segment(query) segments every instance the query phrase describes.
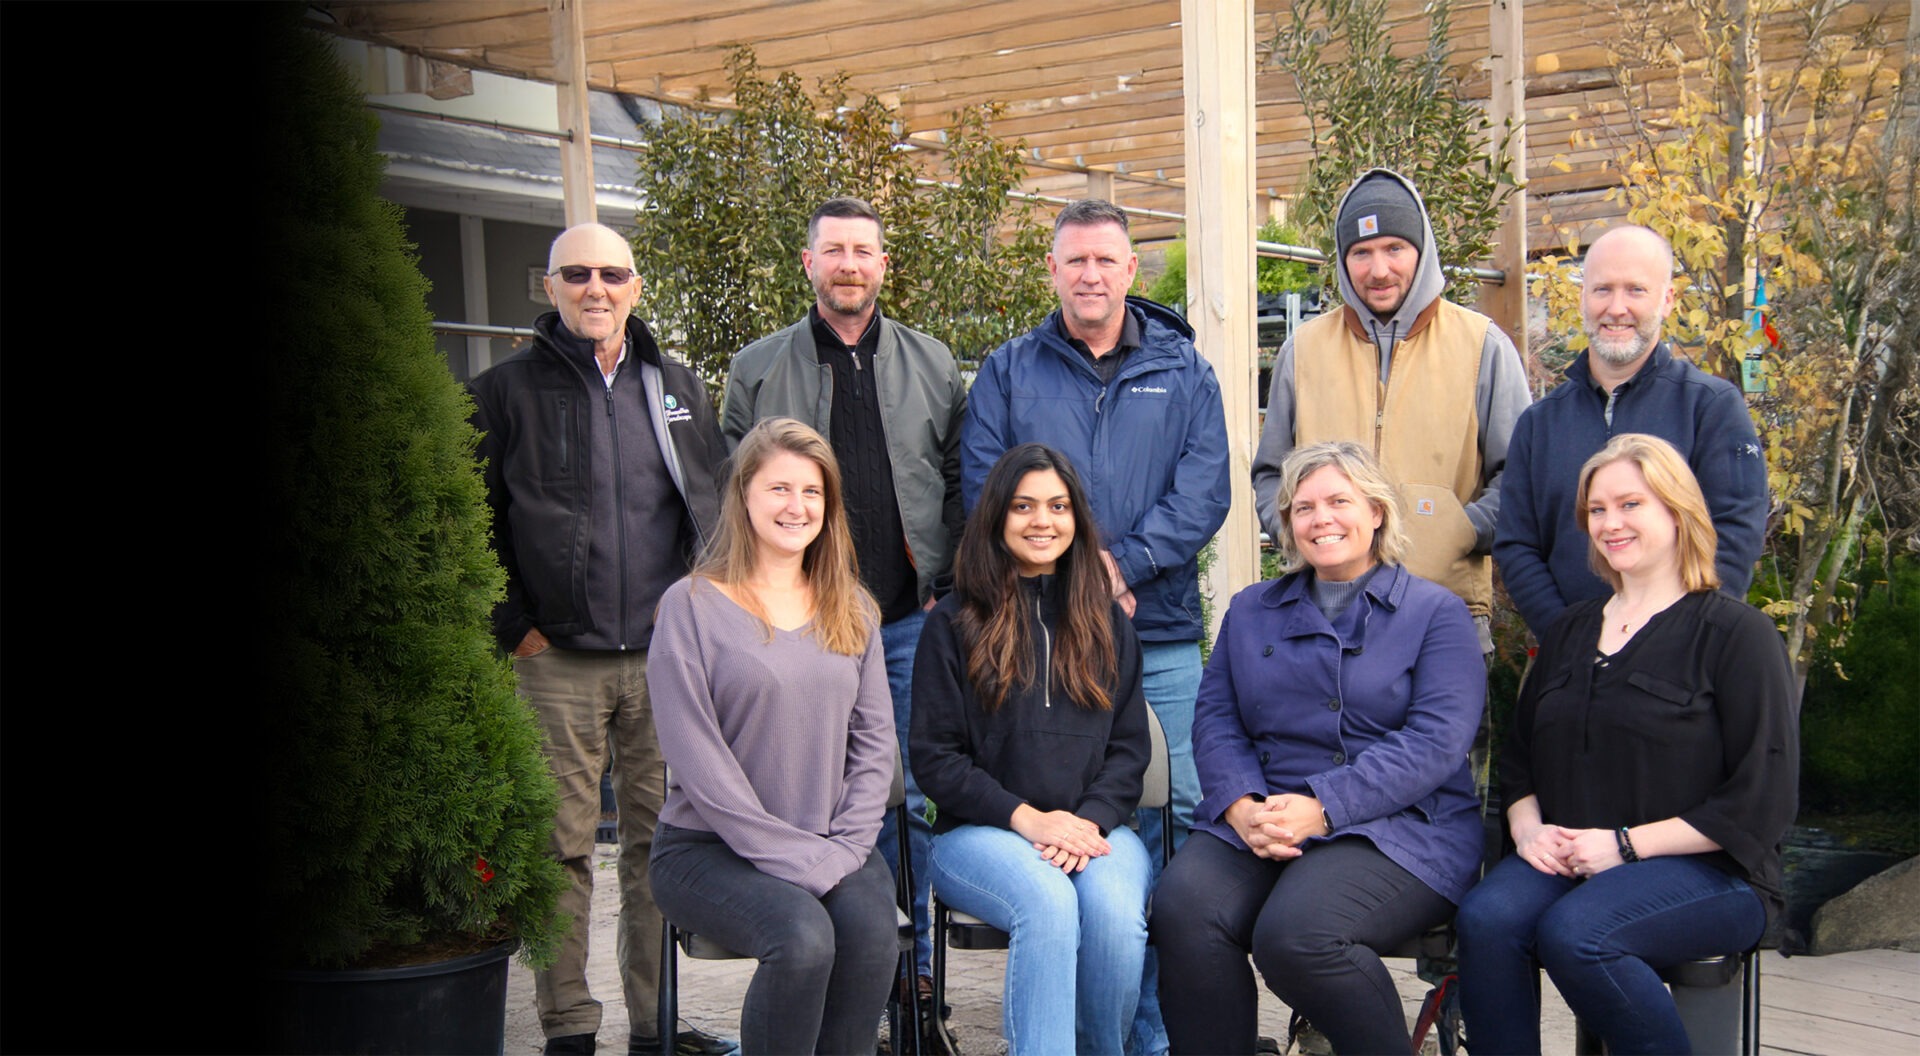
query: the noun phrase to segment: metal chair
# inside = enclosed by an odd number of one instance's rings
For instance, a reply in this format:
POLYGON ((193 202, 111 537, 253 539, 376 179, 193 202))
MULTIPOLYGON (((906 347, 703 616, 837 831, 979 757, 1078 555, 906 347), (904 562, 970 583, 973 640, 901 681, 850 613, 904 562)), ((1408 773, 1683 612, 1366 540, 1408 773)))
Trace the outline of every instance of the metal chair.
MULTIPOLYGON (((1011 941, 1008 933, 964 912, 944 905, 936 888, 930 896, 931 928, 933 935, 932 969, 933 975, 932 1009, 946 1008, 945 982, 948 945, 965 950, 987 950, 1006 949, 1011 941)), ((1172 824, 1170 765, 1164 729, 1150 705, 1147 712, 1151 743, 1148 766, 1143 778, 1143 790, 1138 809, 1158 810, 1161 814, 1161 831, 1168 835, 1162 842, 1162 868, 1170 860, 1172 824)), ((957 1052, 953 1038, 943 1023, 939 1023, 937 1034, 944 1049, 949 1054, 957 1052)))
MULTIPOLYGON (((1662 979, 1669 984, 1675 1004, 1695 1052, 1755 1056, 1760 1052, 1760 970, 1757 947, 1741 953, 1685 962, 1660 972, 1662 979)), ((1584 1056, 1595 1056, 1605 1051, 1601 1039, 1584 1022, 1576 1021, 1575 1052, 1584 1056)))
MULTIPOLYGON (((914 990, 914 930, 910 912, 912 884, 911 865, 907 844, 908 834, 903 762, 897 753, 887 807, 894 812, 901 867, 896 875, 896 921, 900 954, 897 983, 886 1010, 895 1056, 918 1055, 921 1030, 918 1003, 910 998, 914 990), (910 1034, 901 1034, 903 1006, 910 1034), (910 996, 904 1003, 900 997, 903 992, 910 996), (903 1044, 903 1036, 913 1040, 903 1044)), ((678 1012, 677 954, 703 960, 750 959, 710 939, 679 929, 670 921, 664 921, 660 981, 658 992, 657 1015, 658 1038, 669 1039, 677 1036, 678 1012)))

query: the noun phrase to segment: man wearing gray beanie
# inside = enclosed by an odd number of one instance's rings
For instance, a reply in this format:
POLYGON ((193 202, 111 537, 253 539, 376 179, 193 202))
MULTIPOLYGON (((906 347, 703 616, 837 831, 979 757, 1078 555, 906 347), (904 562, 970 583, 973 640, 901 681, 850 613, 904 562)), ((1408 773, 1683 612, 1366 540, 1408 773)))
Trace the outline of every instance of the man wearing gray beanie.
POLYGON ((1483 651, 1490 652, 1491 563, 1489 557, 1498 510, 1500 480, 1514 423, 1530 401, 1523 367, 1513 342, 1487 317, 1443 299, 1444 281, 1425 204, 1409 180, 1388 169, 1372 169, 1351 184, 1338 209, 1335 236, 1342 307, 1305 322, 1281 349, 1272 371, 1266 418, 1252 468, 1259 518, 1270 537, 1278 538, 1286 520, 1275 507, 1281 462, 1294 447, 1327 440, 1354 440, 1370 447, 1398 486, 1412 544, 1407 568, 1448 588, 1465 600, 1479 629, 1483 651))

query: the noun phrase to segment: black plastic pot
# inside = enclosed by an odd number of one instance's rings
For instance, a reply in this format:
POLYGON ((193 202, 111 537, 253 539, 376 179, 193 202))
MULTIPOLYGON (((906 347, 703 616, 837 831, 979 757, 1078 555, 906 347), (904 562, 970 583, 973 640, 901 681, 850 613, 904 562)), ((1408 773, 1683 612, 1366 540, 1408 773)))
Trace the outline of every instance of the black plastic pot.
POLYGON ((285 971, 270 973, 267 982, 271 1019, 264 1048, 272 1052, 382 1054, 503 1053, 508 960, 519 944, 512 939, 487 950, 448 961, 388 969, 328 971, 285 971))

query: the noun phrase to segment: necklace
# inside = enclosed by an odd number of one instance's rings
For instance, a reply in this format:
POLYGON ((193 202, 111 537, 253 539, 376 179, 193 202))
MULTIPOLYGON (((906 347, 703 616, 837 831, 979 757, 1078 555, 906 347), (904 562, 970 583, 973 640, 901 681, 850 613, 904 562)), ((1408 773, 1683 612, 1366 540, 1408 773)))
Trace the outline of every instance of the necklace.
POLYGON ((1619 634, 1626 636, 1633 632, 1636 627, 1642 626, 1649 620, 1672 605, 1678 598, 1661 596, 1639 606, 1637 611, 1629 611, 1629 605, 1617 594, 1607 602, 1607 609, 1616 610, 1610 613, 1610 618, 1619 619, 1619 634))

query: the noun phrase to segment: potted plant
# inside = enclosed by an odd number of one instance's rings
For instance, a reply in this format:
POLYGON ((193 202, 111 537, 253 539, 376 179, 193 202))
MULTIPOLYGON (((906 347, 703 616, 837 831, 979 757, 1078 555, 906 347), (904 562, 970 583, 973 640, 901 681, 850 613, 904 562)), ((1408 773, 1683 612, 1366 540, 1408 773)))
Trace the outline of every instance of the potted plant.
POLYGON ((563 920, 555 911, 563 876, 548 847, 557 794, 540 749, 540 732, 485 627, 505 580, 488 542, 489 515, 476 465, 468 399, 435 349, 421 276, 394 206, 376 197, 383 162, 375 150, 376 121, 323 41, 298 25, 298 8, 273 20, 276 51, 256 172, 279 202, 248 277, 286 317, 266 373, 268 496, 256 526, 274 570, 264 611, 271 673, 262 696, 280 709, 279 735, 269 747, 272 944, 269 1048, 315 1051, 501 1051, 506 959, 516 946, 534 967, 550 961, 563 920), (400 985, 400 997, 382 996, 381 980, 400 985))

